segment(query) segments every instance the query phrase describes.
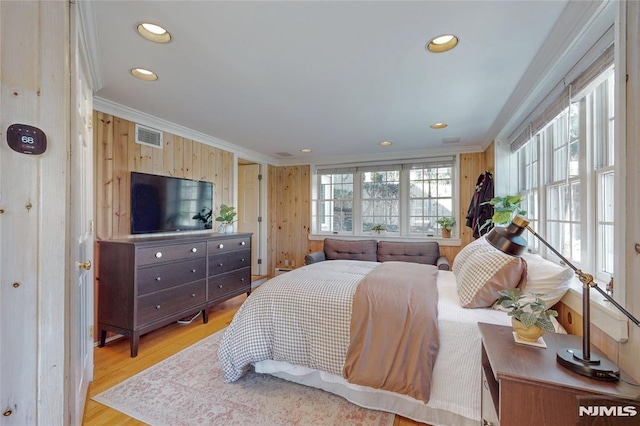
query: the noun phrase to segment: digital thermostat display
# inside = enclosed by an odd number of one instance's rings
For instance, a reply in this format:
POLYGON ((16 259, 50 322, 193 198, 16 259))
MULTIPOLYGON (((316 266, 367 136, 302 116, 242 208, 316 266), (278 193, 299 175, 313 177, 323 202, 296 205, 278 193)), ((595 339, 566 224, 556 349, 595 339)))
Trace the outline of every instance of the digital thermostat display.
POLYGON ((47 143, 46 136, 42 130, 32 126, 21 124, 11 124, 7 130, 7 140, 8 144, 14 151, 25 154, 38 155, 43 153, 46 151, 47 143))

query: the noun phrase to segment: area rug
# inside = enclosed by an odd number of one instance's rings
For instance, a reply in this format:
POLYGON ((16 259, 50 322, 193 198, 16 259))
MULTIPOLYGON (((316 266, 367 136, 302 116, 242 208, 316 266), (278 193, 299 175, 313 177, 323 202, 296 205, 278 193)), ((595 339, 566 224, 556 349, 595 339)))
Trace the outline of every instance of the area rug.
POLYGON ((304 386, 265 374, 258 374, 251 371, 235 383, 224 383, 222 370, 217 358, 217 351, 224 332, 222 330, 119 384, 93 397, 92 399, 141 421, 154 426, 207 425, 249 425, 350 426, 355 425, 390 426, 395 418, 392 414, 361 408, 342 398, 321 390, 304 386))

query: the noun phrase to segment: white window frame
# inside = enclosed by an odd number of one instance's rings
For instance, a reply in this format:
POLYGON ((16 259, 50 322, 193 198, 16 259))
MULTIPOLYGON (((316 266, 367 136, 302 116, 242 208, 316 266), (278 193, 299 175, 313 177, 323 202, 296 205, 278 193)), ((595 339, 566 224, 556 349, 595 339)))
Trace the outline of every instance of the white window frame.
POLYGON ((378 170, 387 170, 392 167, 398 167, 400 174, 399 232, 384 233, 384 239, 423 240, 438 240, 443 245, 459 245, 459 228, 463 225, 459 213, 459 190, 458 186, 459 178, 459 160, 457 155, 452 156, 433 158, 421 158, 393 161, 335 165, 315 165, 311 181, 312 188, 311 217, 311 235, 317 238, 323 238, 330 235, 344 237, 376 236, 376 233, 361 231, 362 227, 362 173, 378 170), (433 235, 409 233, 410 168, 417 164, 429 166, 450 163, 452 172, 451 180, 452 190, 451 198, 452 208, 452 215, 457 221, 450 239, 442 239, 439 228, 433 235), (323 217, 320 212, 322 199, 320 199, 321 189, 321 176, 325 174, 340 174, 343 173, 353 173, 354 186, 353 190, 352 231, 322 231, 322 224, 323 217))
MULTIPOLYGON (((532 227, 562 254, 562 248, 553 243, 555 235, 551 235, 549 212, 550 205, 549 190, 553 187, 565 184, 578 184, 580 188, 579 212, 580 248, 580 258, 572 258, 570 254, 566 256, 574 266, 594 274, 595 279, 601 286, 609 282, 611 275, 603 271, 603 252, 605 246, 602 242, 599 227, 613 223, 613 213, 609 221, 602 220, 598 202, 601 198, 601 176, 617 173, 618 167, 612 163, 615 156, 613 149, 615 141, 609 139, 608 163, 600 167, 596 163, 597 158, 594 137, 593 103, 598 101, 591 95, 603 82, 608 81, 608 104, 601 107, 602 114, 609 113, 604 117, 599 117, 599 123, 606 123, 607 127, 604 137, 609 138, 613 136, 612 128, 615 122, 612 107, 614 69, 612 65, 599 76, 580 93, 574 96, 572 101, 579 104, 580 126, 578 139, 579 149, 579 174, 554 181, 550 175, 550 165, 554 160, 550 149, 550 134, 553 130, 555 119, 533 136, 515 155, 516 172, 518 177, 518 191, 528 198, 537 192, 538 198, 537 212, 528 210, 528 216, 533 219, 532 227), (519 167, 530 166, 532 162, 526 159, 524 150, 536 150, 539 164, 537 168, 536 187, 531 184, 527 187, 526 183, 532 181, 530 176, 528 181, 519 167)), ((560 259, 542 244, 532 244, 529 249, 537 250, 546 258, 560 263, 560 259)), ((611 247, 615 247, 615 241, 611 241, 611 247)), ((567 112, 565 109, 558 117, 567 112)))

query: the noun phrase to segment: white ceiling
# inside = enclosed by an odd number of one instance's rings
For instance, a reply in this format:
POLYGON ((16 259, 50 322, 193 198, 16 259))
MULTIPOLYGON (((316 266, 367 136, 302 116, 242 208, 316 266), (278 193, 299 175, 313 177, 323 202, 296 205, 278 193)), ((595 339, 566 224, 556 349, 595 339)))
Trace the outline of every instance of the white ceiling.
MULTIPOLYGON (((99 105, 120 105, 240 147, 245 151, 279 161, 309 162, 340 158, 395 157, 423 152, 456 152, 483 149, 512 122, 513 113, 524 114, 534 106, 522 87, 541 90, 530 74, 534 57, 539 63, 544 44, 567 5, 567 1, 296 1, 292 2, 198 1, 96 1, 84 7, 90 10, 91 68, 98 87, 95 103, 99 105), (144 20, 166 27, 174 37, 171 43, 164 45, 149 42, 136 34, 136 25, 144 20), (459 46, 452 51, 439 54, 425 52, 428 40, 446 32, 459 36, 459 46), (160 76, 157 82, 144 82, 129 75, 129 69, 136 67, 151 69, 160 76), (428 126, 442 120, 450 125, 444 130, 433 130, 428 126), (394 145, 383 149, 377 144, 385 139, 394 145), (443 144, 447 138, 460 138, 459 143, 443 144), (312 148, 312 154, 301 154, 301 148, 312 148), (283 157, 278 153, 290 153, 293 157, 283 157)), ((554 67, 543 63, 546 72, 554 67)))

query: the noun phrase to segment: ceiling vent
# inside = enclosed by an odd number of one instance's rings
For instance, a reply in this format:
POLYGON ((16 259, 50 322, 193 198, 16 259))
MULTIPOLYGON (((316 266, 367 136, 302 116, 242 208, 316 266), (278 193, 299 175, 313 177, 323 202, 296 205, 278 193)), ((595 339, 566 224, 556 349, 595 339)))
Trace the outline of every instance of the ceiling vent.
POLYGON ((443 138, 442 141, 445 144, 459 143, 461 140, 461 138, 459 137, 451 137, 447 138, 443 138))
POLYGON ((291 153, 285 152, 277 152, 276 155, 283 157, 292 157, 293 155, 291 153))
POLYGON ((136 124, 135 131, 135 142, 139 144, 150 146, 156 148, 163 149, 163 135, 161 131, 148 127, 136 124))

